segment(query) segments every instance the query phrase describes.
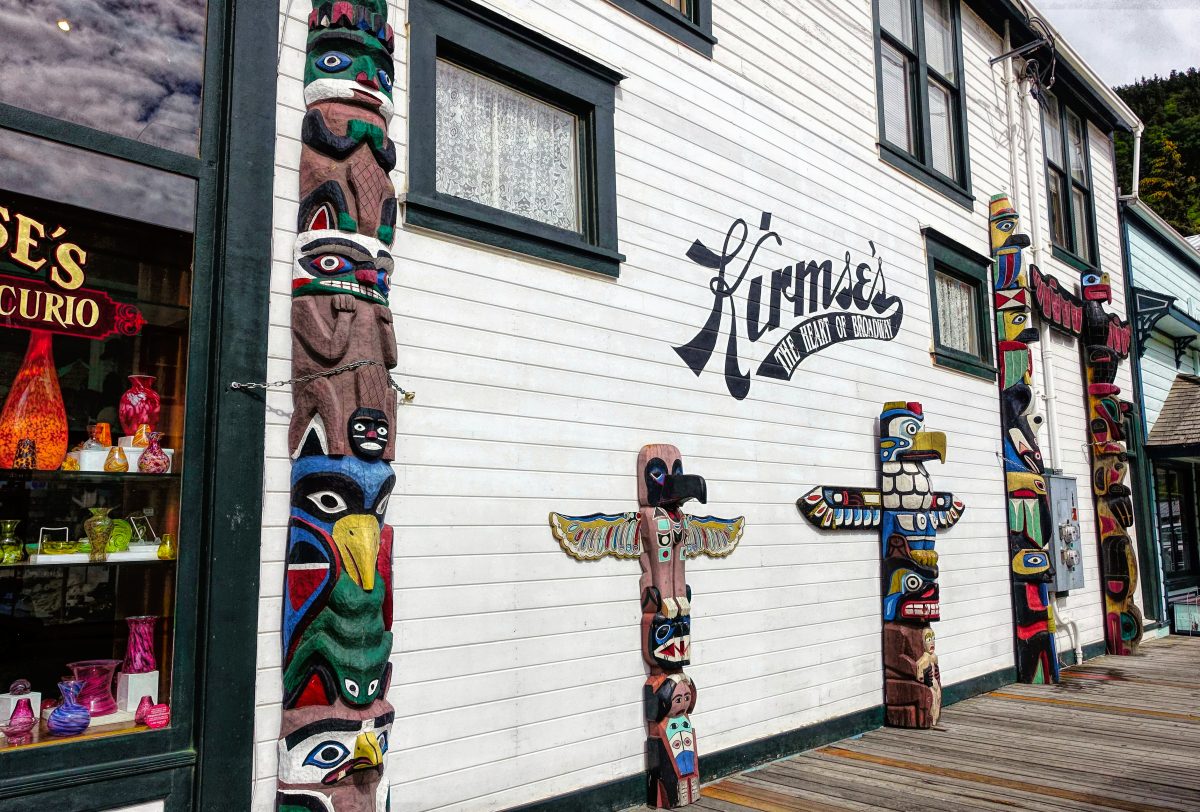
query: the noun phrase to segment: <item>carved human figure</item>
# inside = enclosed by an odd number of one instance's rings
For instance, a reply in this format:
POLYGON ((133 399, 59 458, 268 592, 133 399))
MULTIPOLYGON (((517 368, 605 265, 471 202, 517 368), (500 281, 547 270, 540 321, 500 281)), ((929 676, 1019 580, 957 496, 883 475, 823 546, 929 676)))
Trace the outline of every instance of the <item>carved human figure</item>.
POLYGON ((653 675, 644 686, 645 713, 648 729, 646 748, 647 772, 647 803, 654 808, 674 808, 690 804, 700 799, 700 793, 696 736, 689 717, 695 706, 697 692, 693 683, 685 674, 653 675))
POLYGON ((393 267, 392 255, 383 244, 372 238, 335 231, 317 231, 299 235, 294 255, 292 309, 293 377, 319 376, 293 386, 293 412, 288 435, 293 458, 299 455, 305 442, 317 442, 333 455, 355 454, 361 458, 393 460, 395 451, 391 422, 398 402, 387 371, 398 363, 392 313, 388 305, 389 280, 393 267), (360 361, 373 362, 349 371, 322 376, 318 373, 360 361))

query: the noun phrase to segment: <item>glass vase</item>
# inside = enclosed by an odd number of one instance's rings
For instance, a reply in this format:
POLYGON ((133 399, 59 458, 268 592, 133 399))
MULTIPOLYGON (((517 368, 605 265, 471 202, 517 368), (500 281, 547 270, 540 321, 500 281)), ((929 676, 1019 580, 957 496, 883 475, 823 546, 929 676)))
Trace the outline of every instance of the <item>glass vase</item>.
POLYGON ((121 661, 112 659, 80 661, 66 664, 82 687, 77 698, 92 717, 107 715, 118 711, 118 705, 111 689, 115 670, 121 661))
POLYGON ((155 671, 157 666, 154 651, 154 632, 158 616, 146 615, 126 617, 129 633, 125 657, 121 671, 126 674, 143 674, 155 671))
POLYGON ((20 698, 17 702, 7 724, 0 728, 10 744, 15 744, 14 739, 24 737, 32 731, 37 725, 37 719, 33 712, 30 698, 20 698))
POLYGON ((52 335, 47 331, 33 330, 31 334, 28 349, 23 362, 13 382, 0 414, 0 468, 13 468, 18 442, 24 439, 32 440, 36 447, 37 467, 43 470, 57 470, 67 452, 67 419, 57 373, 52 354, 52 335))
POLYGON ((176 560, 178 553, 178 547, 173 534, 169 533, 164 533, 157 549, 157 556, 159 560, 176 560))
POLYGON ((163 474, 169 470, 171 462, 168 456, 159 445, 159 441, 162 436, 160 432, 150 432, 147 446, 138 459, 138 468, 141 473, 154 474, 163 474))
POLYGON ((64 700, 51 712, 46 725, 48 732, 52 735, 61 737, 78 735, 84 732, 90 724, 91 715, 87 707, 79 702, 79 696, 84 684, 77 680, 65 680, 57 684, 64 700))
POLYGON ((84 523, 83 527, 89 543, 89 560, 95 562, 103 562, 107 560, 108 552, 108 543, 113 531, 114 520, 108 515, 112 508, 108 507, 94 507, 90 509, 92 515, 84 523))
POLYGON ((145 423, 151 432, 157 427, 160 410, 160 396, 153 388, 155 377, 148 375, 130 375, 129 379, 132 385, 120 398, 118 414, 122 428, 126 435, 135 435, 139 426, 145 423))
POLYGON ((0 520, 0 565, 11 565, 20 563, 23 559, 24 547, 14 533, 20 520, 0 520))
POLYGON ((104 471, 110 473, 120 473, 127 472, 129 468, 128 460, 123 449, 118 444, 110 448, 103 466, 104 471))

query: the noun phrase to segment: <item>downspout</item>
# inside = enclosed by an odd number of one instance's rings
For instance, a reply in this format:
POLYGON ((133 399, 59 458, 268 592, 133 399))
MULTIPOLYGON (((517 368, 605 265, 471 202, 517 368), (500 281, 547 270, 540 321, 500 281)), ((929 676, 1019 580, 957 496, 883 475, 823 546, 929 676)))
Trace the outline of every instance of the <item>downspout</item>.
POLYGON ((1134 141, 1133 148, 1132 171, 1132 188, 1130 194, 1134 200, 1139 200, 1140 176, 1140 164, 1141 142, 1144 129, 1144 125, 1140 120, 1134 129, 1133 135, 1134 141))
MULTIPOLYGON (((1018 169, 1017 147, 1018 129, 1015 118, 1013 97, 1014 93, 1019 92, 1018 81, 1015 64, 1015 58, 1009 58, 1005 69, 1006 121, 1009 150, 1010 174, 1010 182, 1012 198, 1019 205, 1021 199, 1020 194, 1020 185, 1018 169)), ((1010 34, 1010 21, 1006 19, 1004 25, 1003 48, 1005 54, 1012 50, 1010 34)))

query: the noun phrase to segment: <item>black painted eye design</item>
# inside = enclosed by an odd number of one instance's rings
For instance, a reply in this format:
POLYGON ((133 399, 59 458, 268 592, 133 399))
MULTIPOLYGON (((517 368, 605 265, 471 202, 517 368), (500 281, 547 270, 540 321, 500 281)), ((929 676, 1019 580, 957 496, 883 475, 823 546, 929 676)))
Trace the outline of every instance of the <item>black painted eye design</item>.
POLYGON ((346 501, 335 491, 320 491, 309 495, 308 498, 322 511, 326 513, 333 514, 345 512, 348 508, 346 501))
POLYGON ((1100 275, 1092 273, 1082 275, 1082 284, 1086 286, 1091 286, 1100 284, 1101 279, 1100 275))
POLYGON ((378 426, 376 429, 377 437, 383 438, 387 436, 388 430, 386 426, 378 426))
POLYGON ((649 469, 649 473, 652 479, 660 484, 665 483, 666 469, 662 465, 656 464, 649 469))
POLYGON ((918 427, 916 423, 911 423, 911 422, 905 425, 905 432, 910 435, 914 435, 918 432, 918 427))
POLYGON ((388 73, 382 69, 377 72, 379 83, 383 90, 390 92, 392 89, 392 81, 388 73))
POLYGON ((366 431, 366 427, 363 423, 359 422, 353 425, 353 431, 357 433, 362 433, 366 431))
POLYGON ((377 734, 377 739, 381 753, 386 753, 388 750, 388 735, 386 731, 382 731, 377 734))
POLYGON ((1001 231, 1008 232, 1012 231, 1015 226, 1015 222, 1008 220, 1002 221, 996 224, 996 228, 1001 231))
POLYGON ((657 643, 663 643, 671 638, 671 630, 669 626, 665 625, 658 627, 655 631, 655 639, 657 643))
POLYGON ((922 585, 922 580, 918 575, 910 573, 903 578, 903 585, 906 591, 917 591, 922 585))
POLYGON ((316 66, 323 71, 329 73, 334 73, 342 71, 351 65, 352 61, 350 57, 344 53, 337 51, 330 51, 318 57, 316 62, 316 66))
POLYGON ((349 750, 339 742, 333 741, 325 741, 313 748, 305 759, 304 764, 315 766, 322 769, 327 769, 338 766, 349 754, 349 750))
POLYGON ((370 682, 368 686, 368 695, 373 695, 379 686, 379 680, 377 679, 370 682))
POLYGON ((353 697, 357 698, 360 692, 360 688, 357 682, 347 678, 344 681, 344 686, 348 694, 353 697))

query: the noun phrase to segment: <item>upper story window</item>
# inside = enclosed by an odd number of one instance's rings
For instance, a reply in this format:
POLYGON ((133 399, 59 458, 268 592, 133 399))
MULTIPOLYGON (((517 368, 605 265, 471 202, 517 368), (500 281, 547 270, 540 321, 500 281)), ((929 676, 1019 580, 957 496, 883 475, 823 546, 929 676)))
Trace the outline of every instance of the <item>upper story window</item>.
POLYGON ((996 370, 993 361, 991 333, 990 302, 992 297, 989 260, 969 250, 931 228, 925 229, 933 340, 932 358, 935 364, 986 379, 994 379, 996 370))
POLYGON ((1088 152, 1087 129, 1084 120, 1052 95, 1047 94, 1043 117, 1043 123, 1051 236, 1054 247, 1070 254, 1065 260, 1080 260, 1089 265, 1095 265, 1093 222, 1093 203, 1088 152))
POLYGON ((478 5, 448 0, 410 0, 410 121, 422 123, 410 127, 410 173, 405 205, 405 223, 616 277, 622 257, 617 248, 614 127, 615 85, 622 77, 600 64, 478 5))
POLYGON ((876 0, 877 25, 876 34, 877 80, 881 157, 966 205, 971 205, 964 106, 959 8, 957 0, 876 0))
POLYGON ((713 36, 711 18, 712 0, 609 0, 614 4, 673 38, 687 45, 707 57, 711 57, 716 40, 713 36))

